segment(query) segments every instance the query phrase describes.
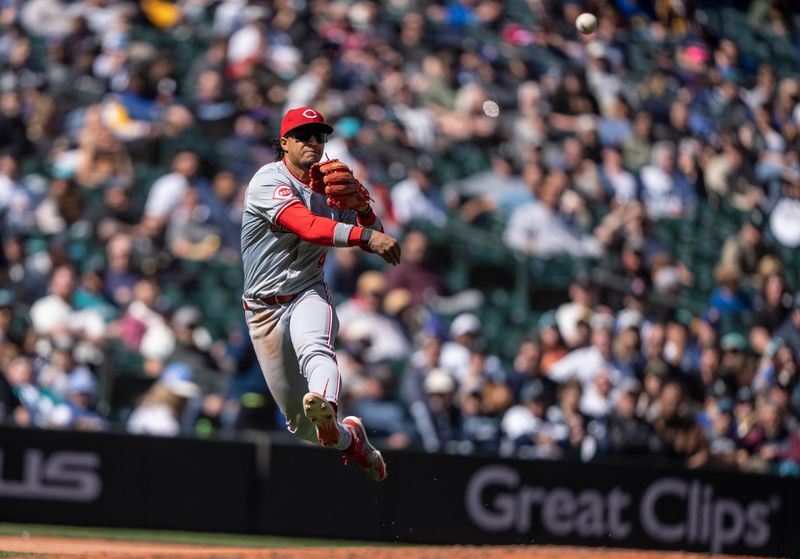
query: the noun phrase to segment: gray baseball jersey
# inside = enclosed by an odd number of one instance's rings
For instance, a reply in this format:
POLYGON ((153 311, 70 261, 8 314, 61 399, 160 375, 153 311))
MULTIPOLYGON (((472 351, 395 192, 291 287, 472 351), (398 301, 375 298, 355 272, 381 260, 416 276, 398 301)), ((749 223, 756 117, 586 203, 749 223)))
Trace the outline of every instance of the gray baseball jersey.
MULTIPOLYGON (((314 192, 292 174, 282 161, 266 165, 256 172, 247 187, 242 228, 242 254, 244 273, 245 314, 254 348, 269 389, 286 419, 289 430, 303 440, 317 441, 316 429, 303 414, 302 399, 306 391, 314 392, 331 402, 337 403, 341 384, 333 343, 338 330, 338 320, 332 305, 330 293, 323 281, 323 269, 327 248, 304 240, 294 233, 278 225, 281 212, 295 204, 302 204, 314 214, 338 221, 333 232, 333 246, 348 246, 349 235, 357 219, 355 211, 340 211, 328 206, 325 197, 314 192), (264 303, 261 298, 276 295, 297 295, 290 303, 272 305, 264 303), (292 362, 283 358, 287 340, 291 342, 300 374, 292 371, 292 362)), ((343 450, 349 443, 349 438, 339 422, 340 442, 343 450)), ((381 229, 380 221, 376 217, 370 228, 381 229)))
POLYGON ((351 229, 357 222, 356 214, 353 210, 342 211, 329 207, 324 196, 314 192, 292 175, 282 160, 264 166, 255 173, 247 188, 242 226, 242 254, 244 273, 244 299, 276 295, 285 295, 298 293, 323 279, 323 269, 327 248, 305 241, 290 231, 278 225, 278 218, 283 210, 293 204, 302 203, 314 214, 341 222, 334 231, 334 246, 346 246, 351 229))

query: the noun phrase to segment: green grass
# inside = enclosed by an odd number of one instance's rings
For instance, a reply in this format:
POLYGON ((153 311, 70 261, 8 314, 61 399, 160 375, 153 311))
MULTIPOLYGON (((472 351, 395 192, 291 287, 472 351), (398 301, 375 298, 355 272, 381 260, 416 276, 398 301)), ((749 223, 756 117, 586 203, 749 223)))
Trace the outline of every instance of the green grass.
POLYGON ((27 558, 47 557, 47 554, 32 553, 20 552, 9 552, 0 550, 0 558, 12 557, 15 558, 22 558, 29 559, 27 558))
MULTIPOLYGON (((0 535, 18 535, 23 532, 28 532, 32 537, 40 536, 91 538, 114 540, 203 545, 234 547, 267 548, 274 547, 342 547, 365 546, 388 546, 393 544, 347 540, 331 540, 316 538, 298 538, 288 537, 175 531, 147 530, 120 528, 102 528, 47 525, 0 523, 0 535)), ((5 552, 0 552, 0 557, 4 557, 5 552)), ((5 555, 7 557, 19 555, 5 555)))

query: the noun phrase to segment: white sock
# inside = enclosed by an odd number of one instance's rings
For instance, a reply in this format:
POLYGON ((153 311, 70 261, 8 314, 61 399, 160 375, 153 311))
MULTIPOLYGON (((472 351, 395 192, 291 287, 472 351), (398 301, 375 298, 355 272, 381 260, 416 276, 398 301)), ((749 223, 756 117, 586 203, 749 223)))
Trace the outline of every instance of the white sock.
POLYGON ((341 423, 337 421, 337 427, 339 431, 340 436, 338 442, 332 446, 338 450, 346 450, 350 445, 352 441, 352 436, 349 430, 346 428, 341 423))

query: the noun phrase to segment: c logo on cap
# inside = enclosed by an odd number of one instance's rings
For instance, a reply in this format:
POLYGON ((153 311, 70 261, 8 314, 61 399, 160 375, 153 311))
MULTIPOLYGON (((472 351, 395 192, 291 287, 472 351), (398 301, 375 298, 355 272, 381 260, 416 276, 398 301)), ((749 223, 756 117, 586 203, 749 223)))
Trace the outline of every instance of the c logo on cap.
POLYGON ((315 110, 311 109, 307 109, 301 114, 305 117, 311 119, 317 118, 319 115, 315 110))

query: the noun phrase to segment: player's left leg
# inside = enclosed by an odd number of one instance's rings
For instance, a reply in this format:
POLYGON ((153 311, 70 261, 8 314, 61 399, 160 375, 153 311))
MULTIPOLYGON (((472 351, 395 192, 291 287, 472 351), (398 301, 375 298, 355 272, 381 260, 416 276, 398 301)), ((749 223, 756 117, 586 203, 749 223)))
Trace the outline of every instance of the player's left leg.
POLYGON ((376 481, 383 481, 387 476, 387 468, 381 453, 370 444, 363 424, 360 418, 352 416, 348 416, 342 422, 347 430, 351 433, 352 441, 351 445, 343 451, 345 462, 353 461, 362 469, 371 480, 376 481))
POLYGON ((308 289, 294 302, 289 323, 289 331, 301 372, 308 382, 308 393, 303 399, 303 407, 306 419, 316 427, 317 438, 323 446, 329 446, 342 450, 348 448, 352 440, 351 431, 345 428, 337 419, 337 408, 341 381, 333 345, 338 329, 338 319, 332 306, 327 287, 321 283, 308 289))

